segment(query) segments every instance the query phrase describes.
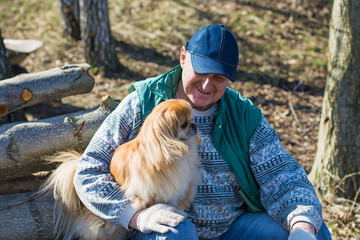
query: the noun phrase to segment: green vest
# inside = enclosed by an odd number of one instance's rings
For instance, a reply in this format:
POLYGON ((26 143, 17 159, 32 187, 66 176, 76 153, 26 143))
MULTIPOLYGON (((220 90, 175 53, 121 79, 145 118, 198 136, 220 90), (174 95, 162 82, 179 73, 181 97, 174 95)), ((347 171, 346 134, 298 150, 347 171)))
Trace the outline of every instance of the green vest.
MULTIPOLYGON (((221 98, 216 116, 216 120, 213 137, 214 145, 217 150, 230 167, 237 179, 241 187, 239 193, 247 205, 248 211, 255 212, 260 212, 265 211, 260 201, 259 187, 255 180, 250 168, 249 159, 249 145, 250 139, 256 129, 259 125, 261 118, 261 110, 251 103, 252 102, 229 88, 226 88, 225 94, 221 98)), ((136 91, 138 95, 142 108, 142 119, 143 121, 155 106, 164 100, 176 98, 177 87, 181 76, 182 70, 179 65, 168 72, 159 76, 136 82, 131 86, 129 92, 136 91)))

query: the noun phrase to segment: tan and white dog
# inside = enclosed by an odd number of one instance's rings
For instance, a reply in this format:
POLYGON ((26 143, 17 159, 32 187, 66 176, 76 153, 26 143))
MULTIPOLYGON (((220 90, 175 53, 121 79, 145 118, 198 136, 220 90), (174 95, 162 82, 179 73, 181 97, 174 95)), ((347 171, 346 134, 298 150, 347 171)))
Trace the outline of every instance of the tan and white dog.
MULTIPOLYGON (((191 106, 185 100, 166 100, 156 106, 145 120, 136 138, 119 146, 115 151, 110 162, 110 172, 114 177, 125 197, 132 200, 132 206, 136 209, 142 209, 157 203, 165 203, 184 210, 192 201, 199 178, 199 166, 198 146, 200 142, 196 127, 191 121, 192 117, 191 106)), ((63 152, 56 155, 51 161, 61 163, 59 167, 54 171, 40 189, 40 193, 53 193, 56 200, 55 213, 55 229, 57 238, 66 239, 78 238, 83 239, 125 239, 126 229, 120 226, 114 226, 93 214, 82 204, 74 188, 73 180, 80 154, 75 152, 63 152)))

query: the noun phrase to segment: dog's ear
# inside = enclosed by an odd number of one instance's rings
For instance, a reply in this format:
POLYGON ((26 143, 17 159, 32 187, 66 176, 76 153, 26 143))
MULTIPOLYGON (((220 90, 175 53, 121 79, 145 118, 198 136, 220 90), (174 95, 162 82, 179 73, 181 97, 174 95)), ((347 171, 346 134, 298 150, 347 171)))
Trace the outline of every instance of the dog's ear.
POLYGON ((191 108, 189 109, 189 104, 182 100, 168 100, 159 104, 146 119, 142 128, 142 134, 146 139, 148 150, 152 152, 156 158, 154 161, 160 161, 161 158, 163 162, 172 161, 182 157, 188 150, 188 146, 177 138, 182 125, 184 122, 183 118, 187 119, 190 111, 191 115, 191 108))
POLYGON ((170 136, 179 140, 184 137, 183 132, 189 128, 192 118, 192 113, 191 106, 186 101, 177 99, 178 100, 169 100, 163 103, 165 107, 160 122, 161 122, 160 127, 164 128, 163 131, 164 132, 168 131, 167 136, 170 136))

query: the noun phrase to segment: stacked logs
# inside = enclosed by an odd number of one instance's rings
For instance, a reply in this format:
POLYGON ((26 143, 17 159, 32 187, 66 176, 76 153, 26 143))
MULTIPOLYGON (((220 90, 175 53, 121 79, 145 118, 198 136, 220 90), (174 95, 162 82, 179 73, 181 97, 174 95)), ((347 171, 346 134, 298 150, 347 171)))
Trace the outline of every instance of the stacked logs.
MULTIPOLYGON (((45 159, 59 151, 71 149, 83 150, 86 146, 99 126, 110 112, 115 109, 118 103, 109 96, 106 96, 102 98, 99 106, 92 109, 79 111, 69 114, 62 115, 30 122, 20 122, 2 123, 0 126, 0 182, 6 181, 27 176, 34 173, 47 170, 54 167, 49 165, 45 159)), ((81 64, 77 65, 72 65, 51 69, 43 72, 19 75, 13 78, 0 81, 0 117, 4 117, 13 112, 36 104, 48 102, 59 102, 63 98, 71 95, 89 93, 93 88, 95 83, 94 79, 89 72, 91 68, 88 64, 81 64)))

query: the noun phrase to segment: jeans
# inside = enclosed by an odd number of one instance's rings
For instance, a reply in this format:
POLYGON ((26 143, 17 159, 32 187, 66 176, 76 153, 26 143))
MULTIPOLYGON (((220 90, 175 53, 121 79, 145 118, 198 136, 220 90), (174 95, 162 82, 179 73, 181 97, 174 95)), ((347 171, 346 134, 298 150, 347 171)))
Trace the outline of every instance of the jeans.
MULTIPOLYGON (((269 239, 278 240, 285 240, 289 237, 289 232, 283 228, 277 223, 266 213, 245 213, 235 220, 226 232, 220 236, 210 240, 271 240, 269 239)), ((202 240, 202 238, 198 238, 196 230, 193 224, 187 218, 184 222, 173 228, 167 233, 163 234, 152 232, 154 233, 144 234, 137 231, 131 236, 131 240, 181 240, 195 240, 199 239, 202 240)), ((327 240, 331 239, 329 231, 324 222, 317 236, 317 240, 327 240)))

